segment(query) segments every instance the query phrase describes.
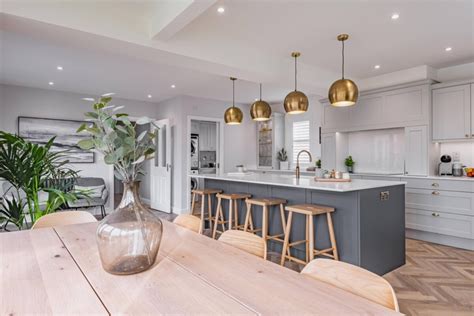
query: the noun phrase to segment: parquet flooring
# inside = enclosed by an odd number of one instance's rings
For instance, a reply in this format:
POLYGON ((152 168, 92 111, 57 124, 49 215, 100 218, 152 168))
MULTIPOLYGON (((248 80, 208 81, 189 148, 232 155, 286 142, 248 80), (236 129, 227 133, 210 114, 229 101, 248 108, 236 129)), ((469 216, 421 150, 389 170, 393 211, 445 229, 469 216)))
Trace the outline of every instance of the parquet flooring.
POLYGON ((474 316, 474 252, 411 239, 406 240, 406 265, 385 275, 385 279, 389 281, 396 293, 401 312, 407 315, 467 315, 474 316))

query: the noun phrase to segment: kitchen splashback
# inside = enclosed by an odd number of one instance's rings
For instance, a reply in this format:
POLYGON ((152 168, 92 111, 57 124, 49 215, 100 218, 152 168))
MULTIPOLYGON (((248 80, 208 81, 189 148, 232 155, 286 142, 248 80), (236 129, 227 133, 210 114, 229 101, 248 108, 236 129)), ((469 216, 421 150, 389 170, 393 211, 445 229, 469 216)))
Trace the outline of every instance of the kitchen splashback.
POLYGON ((459 160, 465 165, 469 167, 474 167, 474 141, 469 142, 464 142, 442 143, 440 145, 440 155, 450 155, 455 160, 455 153, 459 154, 459 160))
POLYGON ((354 132, 348 134, 348 154, 352 156, 355 162, 354 172, 359 173, 373 173, 396 174, 402 174, 404 170, 405 137, 403 128, 389 129, 354 132))

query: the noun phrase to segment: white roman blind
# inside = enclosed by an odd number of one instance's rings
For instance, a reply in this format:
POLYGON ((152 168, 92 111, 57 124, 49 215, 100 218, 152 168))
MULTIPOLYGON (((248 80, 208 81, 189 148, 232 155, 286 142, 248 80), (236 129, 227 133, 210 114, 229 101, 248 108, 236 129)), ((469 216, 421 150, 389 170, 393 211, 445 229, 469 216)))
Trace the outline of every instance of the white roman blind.
MULTIPOLYGON (((297 164, 296 163, 297 159, 297 154, 302 150, 310 150, 310 121, 297 121, 293 123, 293 163, 297 164)), ((303 153, 300 157, 300 163, 309 163, 309 156, 303 153)))

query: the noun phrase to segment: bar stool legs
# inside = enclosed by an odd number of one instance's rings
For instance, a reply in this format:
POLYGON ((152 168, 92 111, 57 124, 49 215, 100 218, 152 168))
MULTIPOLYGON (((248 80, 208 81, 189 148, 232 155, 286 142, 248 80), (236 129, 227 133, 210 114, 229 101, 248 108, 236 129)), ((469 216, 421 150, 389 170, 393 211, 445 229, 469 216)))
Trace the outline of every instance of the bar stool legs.
POLYGON ((222 233, 225 231, 225 224, 228 224, 228 230, 243 228, 243 225, 239 225, 238 200, 244 200, 252 196, 249 194, 242 194, 236 193, 234 194, 217 194, 218 202, 214 228, 212 236, 215 239, 217 235, 217 232, 222 233), (229 205, 228 220, 225 220, 223 211, 222 206, 222 200, 224 199, 229 201, 229 205), (220 223, 222 230, 217 229, 220 223))
POLYGON ((199 229, 199 233, 203 235, 205 225, 205 221, 208 220, 210 226, 211 232, 213 228, 213 222, 214 218, 212 215, 212 204, 211 195, 218 194, 222 192, 222 190, 212 189, 203 189, 201 190, 193 190, 192 193, 191 214, 196 216, 195 209, 195 204, 197 195, 201 196, 201 201, 200 220, 201 220, 199 229), (205 211, 206 195, 207 197, 207 203, 208 205, 207 210, 207 214, 205 211))
POLYGON ((313 260, 315 256, 323 255, 339 261, 339 258, 334 231, 331 213, 335 211, 334 208, 308 204, 304 204, 302 205, 297 205, 289 206, 285 209, 289 211, 280 264, 283 266, 286 259, 297 262, 301 264, 305 264, 313 260), (322 215, 326 213, 327 223, 331 246, 330 248, 320 250, 315 248, 315 235, 313 219, 314 216, 322 215), (292 225, 293 213, 297 213, 305 215, 305 240, 295 241, 290 243, 291 225, 292 225), (306 247, 305 252, 305 261, 290 255, 290 248, 301 243, 305 243, 306 247))

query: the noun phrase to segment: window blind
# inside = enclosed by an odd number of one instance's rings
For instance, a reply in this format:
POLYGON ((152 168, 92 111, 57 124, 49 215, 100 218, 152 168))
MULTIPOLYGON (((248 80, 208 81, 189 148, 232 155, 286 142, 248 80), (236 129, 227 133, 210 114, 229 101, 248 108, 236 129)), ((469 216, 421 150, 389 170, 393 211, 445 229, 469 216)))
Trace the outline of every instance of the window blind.
MULTIPOLYGON (((296 163, 298 153, 302 150, 310 150, 310 121, 298 121, 293 123, 293 162, 296 163)), ((300 163, 309 163, 309 159, 308 155, 300 155, 300 163)))

